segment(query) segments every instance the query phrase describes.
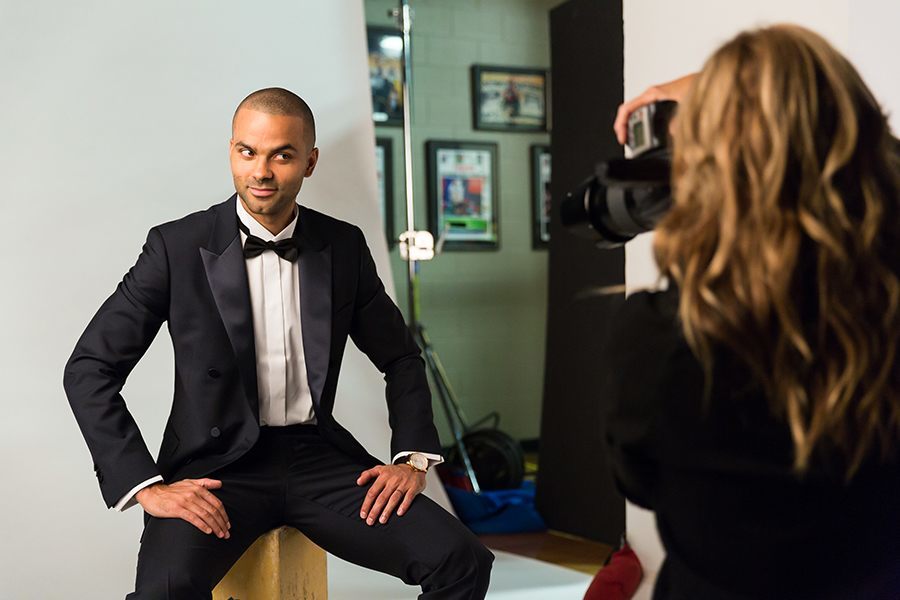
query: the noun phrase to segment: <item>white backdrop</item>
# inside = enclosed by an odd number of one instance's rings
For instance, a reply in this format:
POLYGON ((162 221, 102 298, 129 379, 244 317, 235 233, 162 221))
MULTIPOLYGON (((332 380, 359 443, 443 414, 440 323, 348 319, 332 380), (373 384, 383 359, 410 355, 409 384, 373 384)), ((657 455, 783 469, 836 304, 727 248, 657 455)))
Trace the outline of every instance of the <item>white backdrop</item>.
MULTIPOLYGON (((212 1, 82 2, 0 0, 0 71, 5 75, 0 112, 3 228, 0 367, 5 415, 0 422, 0 588, 5 599, 120 598, 132 589, 142 519, 139 507, 120 514, 105 509, 92 469, 92 462, 61 388, 62 368, 85 324, 134 261, 150 227, 222 201, 233 192, 227 150, 233 108, 251 90, 274 85, 290 88, 308 100, 316 115, 321 158, 315 175, 303 186, 302 203, 360 225, 367 235, 380 273, 391 294, 393 286, 377 203, 362 0, 285 0, 260 4, 212 1)), ((388 459, 388 434, 381 376, 355 348, 347 352, 336 409, 337 416, 377 457, 388 459)), ((171 403, 173 372, 171 347, 165 327, 129 380, 123 393, 152 453, 156 453, 171 403)), ((429 492, 444 501, 443 492, 432 479, 429 492)))
MULTIPOLYGON (((663 2, 656 0, 623 0, 624 26, 624 98, 632 98, 648 87, 700 69, 709 54, 739 31, 756 26, 781 22, 793 22, 817 31, 849 57, 886 108, 900 111, 900 81, 896 76, 896 58, 900 49, 896 28, 900 21, 900 4, 887 0, 759 0, 751 3, 743 0, 682 0, 678 2, 663 2)), ((629 538, 645 569, 645 577, 636 599, 648 600, 664 554, 657 537, 653 514, 627 503, 626 522, 629 538)), ((626 283, 630 290, 654 285, 658 272, 651 254, 652 234, 645 234, 626 245, 626 283)), ((893 114, 892 125, 896 133, 900 121, 893 114)))

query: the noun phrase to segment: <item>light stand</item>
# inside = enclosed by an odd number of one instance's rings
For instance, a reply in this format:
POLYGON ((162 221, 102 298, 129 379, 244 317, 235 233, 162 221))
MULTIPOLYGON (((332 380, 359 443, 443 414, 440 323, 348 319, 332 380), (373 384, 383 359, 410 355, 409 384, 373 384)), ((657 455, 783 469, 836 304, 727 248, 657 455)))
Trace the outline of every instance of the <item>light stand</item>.
POLYGON ((401 257, 408 262, 408 285, 409 327, 423 351, 426 363, 451 429, 456 447, 474 492, 478 494, 481 490, 463 439, 470 431, 442 364, 434 349, 420 320, 419 289, 419 262, 434 259, 434 238, 429 231, 415 231, 411 130, 411 95, 409 89, 412 68, 410 59, 412 15, 408 0, 401 0, 399 8, 391 11, 388 15, 398 19, 403 37, 403 74, 402 81, 404 154, 407 230, 399 237, 401 257))

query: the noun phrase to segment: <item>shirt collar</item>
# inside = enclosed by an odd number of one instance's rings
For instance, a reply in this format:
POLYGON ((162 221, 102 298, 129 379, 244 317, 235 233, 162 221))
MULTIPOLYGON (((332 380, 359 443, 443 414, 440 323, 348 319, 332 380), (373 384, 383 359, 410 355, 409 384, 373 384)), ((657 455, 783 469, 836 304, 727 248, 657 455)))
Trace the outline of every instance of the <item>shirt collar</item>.
POLYGON ((237 215, 240 220, 248 229, 251 235, 261 238, 264 241, 278 241, 292 237, 298 221, 299 211, 295 202, 293 212, 293 218, 289 224, 281 231, 276 235, 273 234, 262 225, 244 208, 242 200, 239 197, 235 202, 237 215))

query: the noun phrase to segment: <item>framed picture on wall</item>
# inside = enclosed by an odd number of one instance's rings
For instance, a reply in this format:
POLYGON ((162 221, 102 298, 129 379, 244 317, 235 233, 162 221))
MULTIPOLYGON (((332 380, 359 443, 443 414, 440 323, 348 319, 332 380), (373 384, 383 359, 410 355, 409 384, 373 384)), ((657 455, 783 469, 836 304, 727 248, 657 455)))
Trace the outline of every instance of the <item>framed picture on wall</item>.
POLYGON ((548 249, 550 238, 550 223, 552 200, 550 188, 551 178, 551 157, 549 145, 532 145, 531 150, 532 202, 532 249, 548 249))
POLYGON ((367 28, 368 61, 373 110, 373 121, 379 125, 403 125, 402 77, 403 73, 402 61, 403 39, 399 30, 390 28, 373 26, 367 28))
POLYGON ((473 65, 471 69, 473 102, 473 127, 478 130, 535 132, 547 130, 547 92, 548 72, 543 69, 478 65, 473 65))
POLYGON ((392 142, 391 138, 377 137, 375 147, 375 156, 380 213, 382 217, 386 239, 389 248, 393 248, 396 243, 394 229, 393 172, 393 155, 392 142))
POLYGON ((499 231, 498 148, 496 143, 449 141, 427 141, 426 145, 429 227, 438 244, 443 236, 443 249, 448 250, 494 250, 499 248, 499 231))

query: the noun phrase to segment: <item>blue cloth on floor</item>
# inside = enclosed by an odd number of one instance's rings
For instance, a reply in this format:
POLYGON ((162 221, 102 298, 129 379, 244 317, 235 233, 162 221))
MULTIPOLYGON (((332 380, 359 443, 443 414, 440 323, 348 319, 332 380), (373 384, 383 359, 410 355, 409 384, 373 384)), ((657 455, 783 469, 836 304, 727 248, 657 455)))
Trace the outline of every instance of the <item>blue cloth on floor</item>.
POLYGON ((484 491, 479 495, 453 487, 445 487, 449 497, 461 521, 477 534, 523 533, 546 530, 546 525, 536 509, 534 501, 535 487, 533 482, 525 481, 520 488, 507 490, 484 491))

